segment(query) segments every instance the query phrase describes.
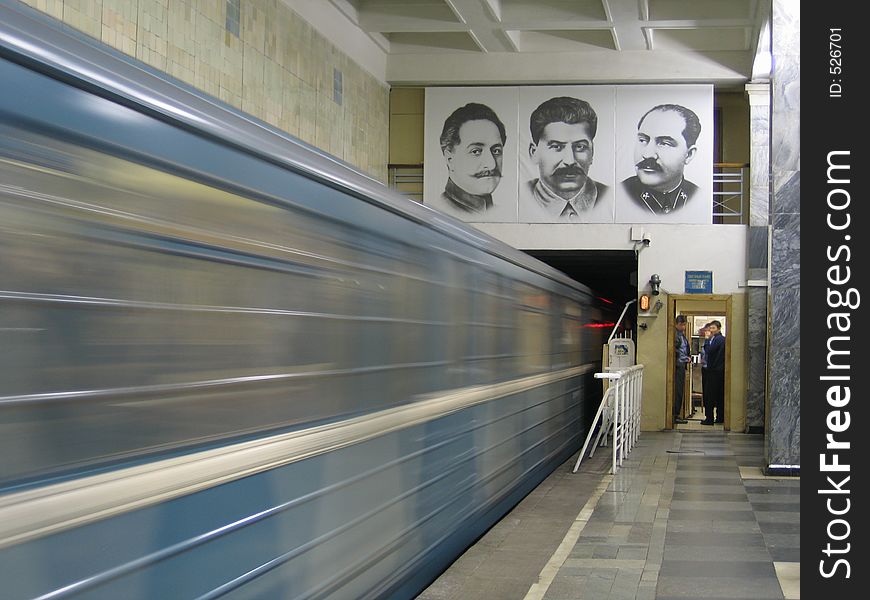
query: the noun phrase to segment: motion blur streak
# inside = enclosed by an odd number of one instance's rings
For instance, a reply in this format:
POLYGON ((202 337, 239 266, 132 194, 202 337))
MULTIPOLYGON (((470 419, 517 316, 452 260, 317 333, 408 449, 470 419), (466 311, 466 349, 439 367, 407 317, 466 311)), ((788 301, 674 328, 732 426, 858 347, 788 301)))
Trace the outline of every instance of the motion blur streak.
POLYGON ((3 598, 66 597, 146 599, 233 596, 249 598, 411 598, 547 474, 578 449, 601 393, 593 379, 613 309, 575 281, 459 222, 400 197, 342 163, 65 28, 14 0, 0 0, 0 344, 0 578, 3 598))

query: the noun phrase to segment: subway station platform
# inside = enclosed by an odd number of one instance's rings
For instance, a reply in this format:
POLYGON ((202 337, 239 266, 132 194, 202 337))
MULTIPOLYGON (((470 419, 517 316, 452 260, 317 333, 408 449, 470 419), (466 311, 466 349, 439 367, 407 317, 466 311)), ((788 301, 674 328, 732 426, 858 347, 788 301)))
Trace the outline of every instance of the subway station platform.
POLYGON ((418 596, 418 600, 559 600, 784 599, 799 598, 800 504, 800 479, 795 477, 765 477, 762 473, 763 437, 704 428, 692 422, 674 431, 643 433, 615 476, 610 474, 610 448, 599 448, 593 458, 584 460, 576 474, 572 472, 577 456, 564 463, 418 596))

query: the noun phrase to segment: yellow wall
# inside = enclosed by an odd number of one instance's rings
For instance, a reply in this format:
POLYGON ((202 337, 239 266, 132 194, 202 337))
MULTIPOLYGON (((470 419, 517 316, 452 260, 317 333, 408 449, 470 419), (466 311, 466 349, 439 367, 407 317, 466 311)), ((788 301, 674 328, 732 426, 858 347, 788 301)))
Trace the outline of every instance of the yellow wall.
POLYGON ((393 88, 390 92, 390 143, 389 160, 390 164, 419 165, 423 163, 424 138, 424 104, 425 92, 424 88, 393 88))
POLYGON ((722 142, 723 154, 721 158, 722 162, 737 163, 748 163, 750 159, 749 136, 750 132, 749 123, 749 109, 748 98, 744 92, 718 92, 714 94, 714 106, 722 111, 722 142))
MULTIPOLYGON (((419 87, 393 88, 390 93, 390 164, 422 164, 424 143, 424 104, 425 88, 419 87)), ((750 154, 749 141, 749 111, 748 100, 744 92, 715 92, 714 97, 714 107, 721 109, 723 123, 722 130, 723 162, 748 163, 750 154)))
POLYGON ((226 0, 21 0, 26 3, 115 48, 177 78, 342 159, 386 183, 387 175, 389 111, 389 89, 345 55, 280 0, 241 0, 239 38, 226 29, 226 0), (343 95, 341 106, 333 100, 334 67, 342 71, 343 95))
MULTIPOLYGON (((639 317, 639 323, 647 323, 649 328, 638 332, 637 362, 644 365, 643 401, 641 423, 642 430, 660 430, 666 426, 668 354, 668 317, 666 308, 662 308, 657 317, 639 317)), ((731 431, 740 432, 745 431, 746 380, 748 372, 746 339, 747 323, 746 295, 734 292, 731 296, 731 311, 730 320, 727 324, 727 335, 730 345, 730 369, 726 374, 730 382, 730 397, 725 399, 730 405, 729 425, 731 431)), ((716 313, 717 309, 711 309, 711 303, 682 297, 676 304, 677 312, 699 312, 716 313)), ((667 308, 669 302, 663 294, 659 297, 667 308)), ((724 300, 720 304, 724 313, 724 300)))

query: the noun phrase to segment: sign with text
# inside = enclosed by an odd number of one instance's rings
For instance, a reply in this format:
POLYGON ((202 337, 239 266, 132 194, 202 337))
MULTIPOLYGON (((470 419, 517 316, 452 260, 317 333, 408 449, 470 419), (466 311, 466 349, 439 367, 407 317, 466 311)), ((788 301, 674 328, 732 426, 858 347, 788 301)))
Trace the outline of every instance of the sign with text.
POLYGON ((712 281, 713 275, 712 271, 685 271, 685 294, 712 294, 713 290, 713 283, 712 281))

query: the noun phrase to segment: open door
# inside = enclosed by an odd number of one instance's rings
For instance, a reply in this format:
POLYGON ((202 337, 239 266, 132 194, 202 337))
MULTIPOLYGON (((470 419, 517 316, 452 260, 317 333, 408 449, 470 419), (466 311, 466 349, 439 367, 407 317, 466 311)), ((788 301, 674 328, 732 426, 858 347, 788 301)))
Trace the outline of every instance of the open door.
POLYGON ((675 318, 679 313, 687 317, 688 325, 685 333, 690 342, 690 353, 693 358, 687 373, 686 394, 683 405, 685 418, 690 421, 689 428, 696 429, 697 421, 705 417, 699 387, 701 386, 700 375, 701 365, 697 356, 700 350, 699 328, 713 319, 719 320, 722 324, 725 337, 725 351, 724 430, 731 430, 731 392, 730 388, 731 362, 731 344, 728 329, 732 322, 731 295, 703 294, 671 294, 668 299, 668 332, 667 343, 668 367, 665 416, 667 428, 674 428, 673 416, 674 370, 674 362, 675 318), (698 394, 692 394, 697 390, 698 394))

